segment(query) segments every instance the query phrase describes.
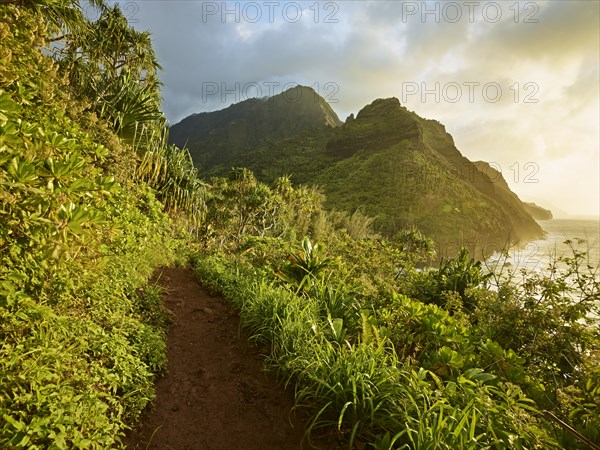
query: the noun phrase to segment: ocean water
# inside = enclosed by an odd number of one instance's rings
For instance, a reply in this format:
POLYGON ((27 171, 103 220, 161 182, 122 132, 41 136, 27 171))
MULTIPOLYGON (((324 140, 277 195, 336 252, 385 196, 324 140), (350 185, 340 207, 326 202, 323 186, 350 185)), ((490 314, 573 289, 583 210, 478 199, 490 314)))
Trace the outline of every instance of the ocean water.
POLYGON ((529 272, 535 272, 542 273, 548 269, 551 262, 560 257, 573 257, 573 249, 587 252, 585 264, 591 266, 597 277, 600 276, 600 220, 590 220, 555 219, 547 221, 539 221, 538 223, 547 234, 544 239, 533 241, 521 246, 516 246, 508 250, 508 257, 496 253, 487 260, 488 267, 493 267, 496 271, 509 269, 514 272, 523 269, 529 272))

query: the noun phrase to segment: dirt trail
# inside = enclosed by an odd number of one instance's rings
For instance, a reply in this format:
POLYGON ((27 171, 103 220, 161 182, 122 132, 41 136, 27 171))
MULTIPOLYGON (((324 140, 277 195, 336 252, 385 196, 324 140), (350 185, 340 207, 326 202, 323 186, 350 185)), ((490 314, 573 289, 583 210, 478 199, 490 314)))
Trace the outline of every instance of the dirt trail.
MULTIPOLYGON (((154 407, 145 414, 142 426, 127 436, 126 443, 130 449, 182 450, 288 450, 311 448, 306 441, 301 445, 306 424, 290 413, 293 403, 292 395, 262 370, 263 359, 257 350, 250 347, 239 329, 239 316, 223 299, 212 297, 198 285, 191 270, 179 269, 164 269, 159 283, 166 289, 164 304, 174 314, 174 323, 168 337, 168 373, 156 383, 157 396, 154 407)), ((329 449, 339 447, 331 442, 317 442, 318 448, 329 449)))

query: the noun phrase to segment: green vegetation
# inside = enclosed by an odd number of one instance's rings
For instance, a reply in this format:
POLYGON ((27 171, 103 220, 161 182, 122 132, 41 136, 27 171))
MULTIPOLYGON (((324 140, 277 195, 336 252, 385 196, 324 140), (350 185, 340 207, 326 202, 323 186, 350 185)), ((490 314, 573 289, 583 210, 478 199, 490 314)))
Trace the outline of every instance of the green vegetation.
MULTIPOLYGON (((319 236, 319 245, 306 238, 299 240, 307 226, 281 211, 290 233, 281 237, 262 230, 260 234, 232 235, 210 245, 195 260, 196 273, 203 284, 234 302, 253 341, 268 350, 267 365, 295 389, 297 406, 311 413, 310 432, 316 434, 336 429, 352 445, 361 443, 380 448, 592 448, 599 443, 598 426, 599 288, 598 276, 583 265, 585 254, 578 252, 563 261, 570 268, 566 271, 550 270, 551 276, 524 276, 519 282, 515 274, 492 275, 463 248, 455 258, 443 258, 438 269, 417 270, 414 266, 429 256, 432 243, 414 229, 402 232, 391 242, 369 231, 355 239, 349 234, 351 220, 336 220, 336 215, 314 208, 308 235, 319 236)), ((228 195, 249 206, 238 194, 242 185, 258 186, 247 177, 229 180, 241 186, 211 194, 225 205, 228 195)), ((276 196, 277 189, 261 185, 264 198, 276 196)))
MULTIPOLYGON (((434 243, 417 227, 401 228, 387 239, 373 231, 375 220, 368 209, 325 210, 326 198, 315 188, 292 185, 289 177, 276 177, 265 185, 248 169, 234 169, 222 177, 200 182, 189 152, 167 144, 155 59, 146 34, 129 29, 118 8, 94 2, 100 13, 94 23, 84 17, 77 2, 20 1, 0 5, 0 298, 0 447, 10 449, 115 448, 153 397, 153 382, 165 367, 165 334, 170 317, 160 304, 160 290, 148 281, 157 267, 191 261, 201 282, 236 305, 253 342, 267 351, 267 365, 294 390, 298 408, 310 413, 310 435, 336 432, 352 446, 381 449, 416 448, 597 448, 600 444, 600 282, 578 250, 542 275, 491 274, 463 248, 456 257, 442 259, 438 269, 422 267, 434 257, 434 243)), ((343 139, 367 139, 372 131, 360 123, 378 115, 368 109, 349 135, 343 130, 321 162, 348 150, 343 139)), ((366 165, 382 163, 365 150, 348 156, 366 165)), ((449 179, 454 155, 436 156, 447 160, 434 169, 449 179)), ((418 162, 419 149, 407 147, 394 157, 418 162)), ((423 132, 430 148, 446 137, 433 129, 423 132)), ((420 131, 414 118, 395 112, 415 126, 405 139, 420 131)), ((463 181, 455 177, 448 185, 460 191, 463 181)), ((377 105, 396 108, 385 100, 377 105)))
MULTIPOLYGON (((154 377, 166 367, 165 332, 170 319, 160 304, 160 290, 147 282, 156 268, 180 259, 189 221, 167 216, 162 198, 175 198, 176 205, 166 204, 169 211, 189 207, 171 193, 182 181, 168 172, 178 164, 163 153, 164 175, 146 175, 144 164, 151 149, 140 137, 163 129, 164 120, 160 111, 158 86, 151 69, 156 66, 147 35, 132 31, 117 7, 109 8, 95 1, 101 13, 96 23, 89 23, 76 3, 44 1, 3 2, 0 8, 0 336, 0 448, 58 449, 114 447, 154 395, 154 377), (137 126, 139 139, 135 149, 126 143, 137 126), (59 49, 50 57, 48 47, 60 41, 59 49), (113 39, 112 33, 123 34, 123 39, 113 39)), ((166 149, 159 139, 150 139, 155 147, 166 149)))
POLYGON ((443 125, 433 120, 427 120, 401 106, 396 98, 375 100, 341 126, 332 127, 331 109, 324 99, 308 88, 303 88, 302 104, 285 100, 293 95, 283 93, 264 101, 248 100, 219 111, 192 115, 171 128, 171 141, 180 145, 188 145, 193 159, 203 177, 226 176, 232 167, 250 168, 262 182, 270 183, 282 176, 290 175, 294 182, 319 187, 327 198, 325 205, 328 210, 360 211, 374 218, 374 227, 382 234, 389 237, 406 228, 414 227, 435 239, 439 256, 454 256, 461 245, 467 246, 480 258, 502 249, 506 244, 543 237, 543 232, 527 211, 526 206, 509 188, 500 174, 485 163, 472 163, 459 152, 443 125))

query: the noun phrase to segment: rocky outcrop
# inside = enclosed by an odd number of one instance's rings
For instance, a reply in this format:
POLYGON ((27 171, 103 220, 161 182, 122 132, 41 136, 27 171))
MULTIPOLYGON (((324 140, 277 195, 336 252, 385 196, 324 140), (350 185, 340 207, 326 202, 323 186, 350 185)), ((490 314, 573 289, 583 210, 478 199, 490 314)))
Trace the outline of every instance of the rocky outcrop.
POLYGON ((551 211, 540 206, 532 202, 524 202, 525 208, 529 213, 535 220, 553 220, 553 215, 551 211))
POLYGON ((310 88, 297 87, 295 91, 259 101, 239 103, 223 110, 191 116, 172 128, 171 140, 177 144, 187 142, 195 162, 210 171, 209 175, 223 175, 234 166, 249 167, 263 181, 271 181, 278 176, 292 174, 292 180, 320 186, 327 198, 326 206, 333 209, 353 211, 360 207, 375 219, 381 233, 392 235, 403 228, 415 225, 442 245, 455 248, 470 243, 493 243, 493 250, 504 248, 507 244, 541 238, 544 233, 516 194, 512 192, 501 174, 483 161, 472 162, 462 155, 456 147, 452 137, 441 123, 421 117, 401 105, 397 98, 377 99, 341 123, 327 102, 310 88))

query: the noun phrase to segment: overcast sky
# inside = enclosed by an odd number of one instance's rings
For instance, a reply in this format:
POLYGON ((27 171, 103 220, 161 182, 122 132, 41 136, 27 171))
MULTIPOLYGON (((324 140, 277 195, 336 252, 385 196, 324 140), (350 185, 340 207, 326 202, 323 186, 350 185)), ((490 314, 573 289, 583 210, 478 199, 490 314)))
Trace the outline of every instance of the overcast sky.
POLYGON ((483 160, 493 163, 521 199, 573 215, 600 215, 600 102, 599 97, 600 13, 598 1, 466 1, 448 2, 374 1, 292 2, 285 1, 223 2, 148 0, 119 3, 134 27, 152 32, 155 49, 164 70, 162 76, 165 113, 172 124, 193 113, 216 110, 250 97, 277 94, 296 84, 311 86, 330 103, 342 120, 378 98, 397 97, 402 104, 424 117, 440 121, 453 136, 458 149, 471 160, 483 160))

